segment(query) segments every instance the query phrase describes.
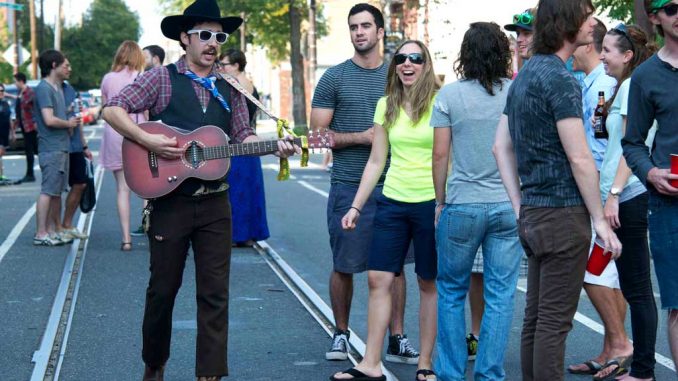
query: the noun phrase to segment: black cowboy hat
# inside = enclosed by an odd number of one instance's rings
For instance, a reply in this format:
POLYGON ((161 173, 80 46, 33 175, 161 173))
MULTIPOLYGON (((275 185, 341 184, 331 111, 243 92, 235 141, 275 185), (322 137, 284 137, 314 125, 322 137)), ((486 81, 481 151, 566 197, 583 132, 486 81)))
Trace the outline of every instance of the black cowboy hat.
POLYGON ((220 10, 215 0, 197 0, 185 9, 182 15, 178 15, 168 16, 163 19, 161 23, 161 29, 163 34, 168 38, 174 40, 180 40, 180 35, 188 23, 193 23, 203 21, 208 21, 220 23, 224 32, 230 34, 237 30, 244 20, 239 17, 220 17, 220 10))

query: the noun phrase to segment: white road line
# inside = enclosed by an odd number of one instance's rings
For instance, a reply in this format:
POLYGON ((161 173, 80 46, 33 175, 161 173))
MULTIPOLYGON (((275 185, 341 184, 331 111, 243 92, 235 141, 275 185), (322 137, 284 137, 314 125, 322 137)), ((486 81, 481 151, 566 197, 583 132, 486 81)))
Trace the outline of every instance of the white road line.
MULTIPOLYGON (((333 314, 331 309, 322 299, 290 265, 265 241, 258 241, 258 245, 267 253, 294 283, 315 307, 329 322, 334 322, 333 314)), ((289 286, 284 278, 270 262, 269 265, 283 282, 284 282, 297 298, 326 331, 331 338, 333 332, 329 331, 323 322, 317 318, 303 299, 293 288, 289 286)), ((364 357, 366 345, 358 335, 349 326, 350 335, 349 340, 351 345, 364 357)), ((382 365, 382 373, 386 376, 388 381, 398 381, 398 378, 382 365)), ((351 356, 351 361, 356 365, 356 360, 351 356)), ((268 258, 264 257, 268 263, 268 258)))
POLYGON ((35 213, 36 209, 36 203, 34 203, 25 213, 11 231, 0 247, 0 263, 4 257, 14 244, 22 232, 25 227, 31 219, 35 213))
MULTIPOLYGON (((604 336, 604 327, 599 323, 583 314, 577 312, 575 316, 575 320, 592 330, 604 336)), ((656 362, 675 372, 676 370, 672 360, 658 353, 655 353, 656 362)), ((325 197, 328 197, 328 193, 313 186, 303 181, 298 181, 299 184, 325 197)), ((526 293, 526 288, 519 286, 517 288, 520 292, 526 293)), ((276 166, 270 164, 266 166, 277 170, 276 166)), ((658 293, 654 293, 655 297, 659 297, 658 293)))
MULTIPOLYGON (((596 321, 583 314, 576 312, 574 319, 588 328, 602 335, 605 333, 604 326, 596 321)), ((658 363, 671 370, 675 372, 675 367, 672 360, 656 352, 655 353, 655 358, 658 363)), ((526 288, 518 285, 517 289, 525 294, 527 292, 526 288)), ((633 342, 632 340, 629 341, 633 342)))
MULTIPOLYGON (((76 239, 71 245, 71 249, 66 259, 62 274, 60 283, 56 293, 48 321, 41 342, 39 349, 34 352, 32 360, 35 365, 30 381, 43 381, 45 376, 56 337, 64 306, 66 302, 71 275, 74 270, 74 267, 80 240, 76 239)), ((96 171, 95 178, 97 181, 97 197, 98 197, 102 181, 103 168, 98 164, 96 171)), ((87 214, 81 214, 78 221, 78 227, 82 228, 87 217, 87 214)), ((71 300, 74 309, 76 300, 71 300)), ((77 295, 77 288, 74 295, 77 295)), ((68 325, 70 325, 70 316, 68 325)), ((92 213, 97 209, 95 208, 92 213)))

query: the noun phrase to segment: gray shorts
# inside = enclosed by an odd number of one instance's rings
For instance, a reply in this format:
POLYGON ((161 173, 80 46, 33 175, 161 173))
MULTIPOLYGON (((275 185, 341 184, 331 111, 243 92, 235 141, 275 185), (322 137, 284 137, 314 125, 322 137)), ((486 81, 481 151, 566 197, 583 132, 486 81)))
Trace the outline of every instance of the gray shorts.
MULTIPOLYGON (((358 190, 358 185, 336 183, 331 185, 328 199, 327 212, 327 220, 330 239, 330 245, 333 255, 333 270, 338 272, 352 274, 367 271, 367 262, 372 240, 373 222, 377 205, 376 199, 382 192, 382 187, 376 187, 371 196, 363 207, 356 228, 352 231, 346 231, 342 229, 341 220, 348 211, 358 190)), ((413 245, 411 243, 404 264, 414 263, 413 245)))
POLYGON ((66 189, 68 183, 69 167, 69 153, 60 151, 50 151, 48 152, 40 152, 38 155, 39 164, 42 175, 41 190, 41 194, 45 194, 51 196, 60 196, 66 189))

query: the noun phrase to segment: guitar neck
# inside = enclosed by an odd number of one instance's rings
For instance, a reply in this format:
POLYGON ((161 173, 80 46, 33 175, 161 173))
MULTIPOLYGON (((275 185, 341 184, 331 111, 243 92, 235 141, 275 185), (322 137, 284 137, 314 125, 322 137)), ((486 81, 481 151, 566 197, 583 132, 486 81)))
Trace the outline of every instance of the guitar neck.
MULTIPOLYGON (((220 159, 238 156, 256 156, 270 154, 278 151, 278 140, 267 140, 265 141, 260 141, 236 144, 230 144, 221 146, 205 147, 203 149, 204 160, 220 159)), ((297 145, 301 145, 301 138, 294 138, 293 142, 297 145)))

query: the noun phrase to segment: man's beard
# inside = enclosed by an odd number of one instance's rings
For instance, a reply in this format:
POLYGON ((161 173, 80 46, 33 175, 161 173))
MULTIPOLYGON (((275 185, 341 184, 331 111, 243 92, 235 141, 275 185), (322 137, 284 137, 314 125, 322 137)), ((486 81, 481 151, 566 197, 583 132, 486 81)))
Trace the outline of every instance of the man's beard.
POLYGON ((366 47, 357 47, 354 43, 354 48, 356 52, 361 53, 367 53, 374 49, 377 44, 377 42, 374 42, 370 44, 365 46, 366 47))

